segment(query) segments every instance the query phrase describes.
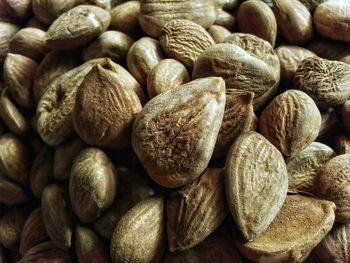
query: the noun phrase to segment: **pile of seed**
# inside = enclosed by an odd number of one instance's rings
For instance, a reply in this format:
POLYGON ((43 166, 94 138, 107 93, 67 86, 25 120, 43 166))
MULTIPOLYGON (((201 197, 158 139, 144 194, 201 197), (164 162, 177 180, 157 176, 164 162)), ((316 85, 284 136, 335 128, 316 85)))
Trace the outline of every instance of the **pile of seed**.
POLYGON ((299 263, 348 263, 350 250, 350 0, 344 0, 140 0, 0 0, 0 263, 152 263, 235 263, 250 262, 299 263))

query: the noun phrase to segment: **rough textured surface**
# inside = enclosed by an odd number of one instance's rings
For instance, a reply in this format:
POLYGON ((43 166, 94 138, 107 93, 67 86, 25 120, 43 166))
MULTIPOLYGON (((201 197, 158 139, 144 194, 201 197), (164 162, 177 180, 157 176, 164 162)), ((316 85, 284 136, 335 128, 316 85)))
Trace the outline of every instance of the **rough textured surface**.
POLYGON ((230 211, 242 235, 245 240, 253 240, 259 237, 268 227, 279 211, 287 195, 288 183, 288 176, 286 166, 283 157, 279 151, 261 135, 255 132, 247 132, 238 137, 231 147, 226 160, 225 169, 225 183, 227 200, 230 211))
POLYGON ((213 155, 214 158, 218 158, 226 156, 229 149, 234 141, 241 133, 255 130, 257 125, 258 120, 254 112, 253 103, 254 93, 246 91, 232 89, 226 91, 226 102, 224 116, 217 139, 213 155))
POLYGON ((110 23, 110 16, 109 12, 99 7, 87 5, 79 5, 63 14, 51 24, 46 34, 46 42, 49 47, 59 49, 73 49, 88 43, 103 32, 106 31, 110 23))
POLYGON ((350 2, 346 0, 338 0, 336 1, 329 1, 318 5, 315 11, 314 16, 314 22, 317 29, 320 34, 326 37, 334 40, 350 42, 350 2))
POLYGON ((160 34, 163 27, 168 21, 176 19, 185 19, 190 20, 200 25, 205 28, 207 28, 213 24, 216 18, 216 12, 215 5, 214 1, 210 0, 194 0, 190 1, 182 0, 141 0, 141 10, 139 18, 140 25, 145 32, 152 37, 158 37, 160 34))
POLYGON ((337 205, 336 214, 336 222, 346 223, 350 222, 350 191, 348 185, 350 181, 350 154, 344 154, 333 158, 326 163, 323 167, 318 176, 316 183, 315 193, 321 197, 328 200, 332 201, 337 205))
POLYGON ((147 89, 149 97, 152 98, 156 96, 165 91, 173 89, 178 87, 181 85, 190 81, 190 77, 184 65, 174 59, 164 59, 159 62, 149 73, 147 79, 147 89))
POLYGON ((333 149, 326 145, 318 142, 313 142, 307 147, 295 156, 286 160, 287 167, 288 173, 288 181, 289 185, 288 187, 288 191, 294 193, 306 193, 313 194, 315 185, 318 172, 319 172, 324 164, 331 159, 336 156, 336 154, 333 149))
POLYGON ((161 45, 163 49, 168 56, 177 60, 183 64, 188 67, 193 67, 194 63, 197 59, 200 54, 209 47, 214 45, 215 42, 210 35, 204 28, 197 24, 189 20, 181 19, 175 19, 177 20, 172 20, 165 24, 161 32, 159 39, 161 45))
POLYGON ((350 89, 348 88, 350 84, 350 65, 339 61, 332 61, 315 57, 310 57, 301 62, 295 74, 294 83, 295 88, 299 89, 305 92, 314 99, 317 105, 322 108, 326 108, 342 104, 350 97, 350 89))
POLYGON ((276 19, 271 9, 267 4, 262 1, 253 0, 249 0, 244 2, 240 5, 237 18, 239 26, 241 32, 248 33, 255 35, 267 41, 274 47, 276 41, 277 33, 277 24, 276 19))
POLYGON ((263 110, 259 120, 259 126, 261 133, 287 157, 295 156, 302 150, 315 140, 319 133, 321 122, 321 114, 313 100, 305 93, 297 90, 289 90, 274 98, 272 102, 263 110))
POLYGON ((78 216, 81 222, 85 223, 92 222, 105 210, 111 205, 115 198, 117 186, 117 174, 114 166, 105 153, 99 149, 90 147, 92 148, 87 148, 80 152, 75 159, 71 172, 69 183, 69 192, 71 203, 76 215, 78 216))
POLYGON ((218 168, 208 168, 198 179, 179 190, 170 194, 167 204, 167 231, 169 247, 171 252, 186 250, 196 245, 201 242, 211 234, 222 222, 228 213, 228 209, 226 203, 224 188, 224 181, 223 170, 218 168))
POLYGON ((159 184, 166 187, 180 187, 196 179, 204 170, 207 166, 213 152, 216 140, 223 117, 225 102, 225 85, 222 78, 212 77, 210 78, 205 78, 190 82, 181 86, 176 89, 167 91, 154 98, 145 106, 137 117, 134 123, 132 135, 132 146, 139 159, 147 171, 151 178, 159 184))
POLYGON ((287 198, 285 202, 277 216, 265 233, 264 233, 255 240, 251 242, 238 244, 241 251, 245 256, 252 260, 257 262, 296 263, 300 263, 308 256, 310 252, 325 236, 331 230, 334 220, 334 213, 335 207, 334 203, 309 197, 305 197, 298 195, 287 196, 287 198))
POLYGON ((112 148, 122 149, 130 146, 131 127, 137 114, 141 111, 142 107, 140 100, 134 90, 130 88, 129 73, 122 74, 125 71, 113 72, 113 68, 107 64, 103 66, 97 65, 86 75, 83 81, 77 90, 73 111, 73 122, 75 130, 83 141, 90 145, 112 148))
POLYGON ((337 263, 342 263, 350 261, 350 224, 337 224, 333 228, 315 249, 316 253, 319 257, 323 263, 330 263, 328 262, 337 263))
POLYGON ((162 198, 158 197, 152 197, 141 202, 135 206, 125 214, 117 224, 112 236, 111 243, 110 252, 113 263, 124 262, 142 263, 145 262, 158 262, 162 256, 163 252, 165 237, 165 232, 164 203, 162 198))

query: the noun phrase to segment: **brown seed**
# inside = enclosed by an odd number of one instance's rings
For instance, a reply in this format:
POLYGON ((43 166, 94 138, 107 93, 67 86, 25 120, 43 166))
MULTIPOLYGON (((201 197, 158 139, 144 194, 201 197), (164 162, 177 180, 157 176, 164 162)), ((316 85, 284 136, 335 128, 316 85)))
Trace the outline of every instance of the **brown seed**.
POLYGON ((315 53, 320 57, 331 60, 340 60, 345 56, 349 54, 350 54, 350 46, 349 44, 345 42, 335 41, 320 37, 316 38, 314 38, 314 39, 311 43, 307 45, 307 48, 315 53))
POLYGON ((16 105, 11 101, 7 89, 4 89, 0 94, 0 116, 5 125, 7 126, 9 130, 15 134, 21 136, 25 136, 29 134, 30 128, 29 122, 22 114, 18 109, 16 105))
POLYGON ((77 226, 76 229, 76 237, 75 244, 77 257, 79 262, 83 263, 84 262, 89 262, 93 259, 93 263, 107 263, 111 262, 109 258, 108 248, 98 236, 92 231, 85 227, 77 226))
POLYGON ((321 122, 321 115, 314 101, 304 92, 296 90, 289 90, 274 98, 272 102, 263 110, 259 120, 259 125, 261 133, 287 157, 291 157, 297 155, 302 150, 315 140, 319 133, 321 122))
POLYGON ((15 34, 11 41, 10 46, 9 53, 20 54, 27 57, 32 59, 38 62, 40 62, 48 50, 45 40, 45 36, 46 32, 42 30, 34 28, 23 28, 15 34))
POLYGON ((224 41, 231 33, 230 31, 223 27, 218 25, 213 25, 209 27, 207 31, 209 31, 208 32, 216 43, 223 43, 224 41))
POLYGON ((232 30, 234 26, 236 21, 235 17, 228 12, 224 11, 225 10, 218 9, 217 12, 216 19, 214 23, 216 25, 222 26, 227 29, 227 30, 232 31, 232 30))
POLYGON ((147 89, 149 97, 152 98, 164 92, 178 87, 181 85, 186 83, 190 81, 189 75, 184 65, 174 59, 164 59, 159 62, 149 73, 147 79, 147 89))
POLYGON ((48 240, 49 238, 46 231, 42 217, 42 213, 41 208, 36 208, 38 209, 33 210, 26 220, 22 230, 19 249, 19 254, 24 255, 29 250, 33 247, 43 242, 48 240))
POLYGON ((71 9, 76 5, 78 4, 78 1, 74 0, 54 0, 56 1, 48 0, 32 0, 32 9, 34 14, 39 21, 45 24, 50 24, 58 17, 65 12, 71 9))
POLYGON ((8 53, 4 63, 4 70, 3 68, 4 75, 4 79, 6 87, 8 87, 8 91, 17 103, 21 106, 29 108, 33 107, 32 88, 32 84, 38 65, 35 61, 31 59, 21 55, 17 54, 8 53))
POLYGON ((242 3, 239 8, 238 17, 238 21, 239 27, 241 32, 248 33, 255 35, 267 41, 274 47, 276 41, 277 33, 277 23, 274 14, 271 9, 267 4, 262 1, 253 0, 249 0, 242 3))
POLYGON ((64 251, 57 248, 53 242, 49 241, 48 242, 44 242, 37 245, 33 247, 29 250, 27 252, 23 257, 18 263, 46 263, 50 262, 59 263, 70 263, 72 262, 68 253, 64 251))
POLYGON ((109 12, 99 7, 87 5, 80 5, 71 9, 57 18, 51 25, 47 31, 46 38, 47 45, 52 48, 59 49, 73 49, 84 45, 88 43, 103 32, 106 31, 110 23, 110 17, 109 12))
POLYGON ((226 204, 224 188, 224 181, 223 170, 218 168, 209 168, 196 180, 178 191, 171 193, 167 203, 167 233, 170 252, 186 250, 200 243, 212 233, 222 222, 228 213, 228 209, 226 204))
POLYGON ((347 133, 350 134, 350 104, 350 100, 346 100, 342 106, 341 113, 342 118, 342 122, 344 126, 347 133))
POLYGON ((278 27, 281 32, 283 36, 289 43, 294 44, 303 44, 309 41, 313 36, 313 23, 311 14, 308 10, 302 3, 297 0, 273 0, 273 5, 272 9, 275 15, 277 22, 278 27))
POLYGON ((316 8, 319 5, 327 1, 328 0, 298 0, 311 12, 313 12, 316 8))
POLYGON ((332 201, 336 204, 337 208, 335 213, 337 222, 345 223, 350 222, 350 208, 349 204, 350 196, 348 185, 350 181, 350 154, 343 154, 329 160, 323 167, 318 176, 316 182, 315 193, 324 199, 332 201))
POLYGON ((295 88, 302 90, 315 100, 316 104, 321 108, 327 108, 345 103, 345 102, 350 96, 350 91, 348 87, 350 83, 350 65, 339 61, 330 61, 325 59, 314 57, 310 57, 301 62, 295 74, 294 83, 295 88))
POLYGON ((1 1, 0 2, 0 19, 1 21, 10 22, 14 22, 18 23, 22 21, 28 17, 30 13, 31 9, 31 0, 25 0, 21 1, 15 0, 3 0, 1 1))
POLYGON ((79 152, 83 149, 84 145, 80 138, 72 138, 66 142, 61 144, 57 147, 55 149, 53 165, 53 178, 57 180, 65 180, 69 177, 71 169, 72 166, 75 158, 79 152))
POLYGON ((315 249, 316 253, 320 258, 322 263, 327 263, 332 262, 339 263, 344 262, 348 262, 349 258, 350 245, 350 224, 341 224, 337 225, 334 225, 333 229, 332 229, 315 249))
POLYGON ((163 58, 161 47, 158 41, 154 39, 147 37, 142 37, 133 44, 129 50, 127 56, 127 62, 128 70, 141 85, 145 85, 147 81, 147 77, 149 73, 163 58))
POLYGON ((328 38, 335 40, 350 42, 350 3, 345 0, 339 0, 337 1, 331 1, 323 3, 317 6, 314 15, 314 22, 317 29, 320 34, 328 38))
POLYGON ((196 80, 182 85, 176 89, 170 90, 163 93, 152 99, 142 110, 135 120, 132 133, 132 146, 138 157, 152 179, 164 187, 179 187, 191 182, 199 176, 207 166, 212 154, 223 116, 225 104, 225 86, 224 82, 221 78, 211 77, 196 80))
POLYGON ((83 57, 84 61, 88 61, 92 59, 99 58, 107 57, 114 61, 121 63, 124 61, 128 51, 134 42, 133 39, 126 34, 118 31, 106 31, 100 35, 97 39, 88 46, 84 48, 83 53, 83 57))
POLYGON ((331 159, 336 156, 336 154, 333 149, 326 145, 318 142, 313 142, 307 147, 295 156, 286 160, 287 167, 288 173, 288 191, 292 193, 304 193, 313 194, 317 176, 318 173, 322 168, 325 163, 331 159))
POLYGON ((83 141, 90 145, 112 148, 122 149, 130 146, 130 138, 132 125, 137 114, 141 111, 142 107, 141 103, 136 93, 128 85, 129 83, 127 78, 125 79, 122 71, 115 73, 107 63, 104 67, 97 65, 87 74, 77 91, 73 112, 73 123, 76 131, 83 141))
POLYGON ((336 135, 335 142, 335 149, 338 155, 345 154, 350 154, 350 139, 348 135, 344 133, 339 133, 336 135))
POLYGON ((27 202, 27 196, 21 187, 15 183, 11 181, 3 175, 1 169, 0 172, 0 203, 8 205, 21 204, 27 202))
POLYGON ((7 54, 9 51, 9 47, 12 37, 18 32, 19 28, 19 27, 13 24, 1 21, 0 22, 0 63, 3 63, 7 54))
POLYGON ((81 222, 85 223, 92 222, 98 218, 102 212, 106 210, 111 205, 115 198, 118 178, 115 168, 113 164, 104 152, 96 148, 87 148, 80 152, 75 159, 71 172, 69 180, 69 190, 70 200, 75 213, 77 215, 81 222))
POLYGON ((48 86, 57 78, 61 76, 61 75, 77 66, 80 60, 76 52, 70 51, 64 51, 56 50, 50 52, 44 57, 39 66, 36 72, 33 85, 33 94, 35 102, 38 103, 45 92, 48 86))
POLYGON ((67 196, 64 188, 56 184, 50 184, 52 185, 46 186, 42 194, 41 200, 42 214, 44 224, 48 235, 53 242, 57 248, 67 251, 71 247, 72 237, 72 227, 68 209, 69 209, 68 204, 69 205, 67 196))
POLYGON ((215 0, 215 1, 217 5, 218 6, 224 9, 225 10, 229 10, 234 8, 238 5, 240 1, 238 0, 215 0))
POLYGON ((214 45, 215 42, 204 28, 197 24, 189 20, 181 19, 175 19, 177 20, 172 20, 165 24, 161 32, 159 39, 161 45, 163 49, 168 56, 177 60, 183 64, 188 67, 193 67, 194 62, 195 62, 200 54, 209 47, 214 45))
POLYGON ((23 185, 25 185, 28 183, 31 164, 31 152, 29 146, 21 139, 10 133, 6 133, 0 137, 0 169, 10 179, 23 185))
POLYGON ((237 242, 240 250, 247 258, 256 262, 274 262, 278 263, 289 262, 302 262, 308 256, 311 251, 325 236, 331 229, 334 222, 334 214, 335 206, 333 202, 297 195, 292 195, 287 197, 285 202, 275 219, 266 231, 255 240, 251 242, 243 243, 237 242))
POLYGON ((17 250, 19 245, 22 229, 25 223, 26 219, 28 215, 28 210, 24 207, 13 207, 1 216, 0 221, 0 243, 5 247, 12 250, 17 250))
POLYGON ((260 236, 269 226, 279 211, 287 195, 288 183, 288 176, 286 166, 282 155, 276 148, 261 135, 255 132, 247 132, 238 137, 231 147, 226 160, 225 169, 225 180, 226 194, 229 208, 234 219, 242 235, 245 240, 254 240, 260 236))
POLYGON ((126 213, 116 225, 112 236, 110 248, 110 254, 113 262, 159 262, 162 256, 165 243, 165 233, 164 228, 165 224, 164 211, 164 202, 162 198, 158 197, 152 197, 139 203, 126 213))
POLYGON ((255 130, 257 125, 258 120, 254 112, 253 106, 253 102, 254 94, 251 92, 239 90, 232 89, 226 91, 226 102, 224 116, 217 139, 213 155, 214 158, 218 158, 226 156, 227 153, 232 144, 235 140, 241 133, 255 130))
POLYGON ((148 183, 144 178, 132 171, 126 168, 117 168, 118 178, 118 189, 116 197, 111 207, 104 213, 93 223, 93 227, 96 232, 106 239, 110 239, 116 224, 126 213, 129 210, 139 202, 148 198, 154 194, 154 190, 150 187, 148 183))
POLYGON ((139 17, 139 22, 144 32, 146 32, 149 36, 153 37, 158 38, 164 25, 169 21, 177 19, 188 19, 205 28, 207 28, 215 22, 216 16, 215 3, 211 0, 195 0, 191 1, 181 0, 177 1, 167 0, 162 1, 154 0, 145 0, 141 2, 141 11, 139 17))

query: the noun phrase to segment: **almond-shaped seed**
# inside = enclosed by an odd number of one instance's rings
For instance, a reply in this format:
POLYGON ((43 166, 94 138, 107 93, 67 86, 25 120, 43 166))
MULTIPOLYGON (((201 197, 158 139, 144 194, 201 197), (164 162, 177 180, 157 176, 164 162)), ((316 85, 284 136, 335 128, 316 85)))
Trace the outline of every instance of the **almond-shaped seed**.
POLYGON ((275 16, 271 9, 267 4, 262 1, 253 0, 249 0, 244 2, 240 5, 237 18, 239 26, 241 32, 252 34, 257 36, 267 41, 274 47, 275 45, 277 34, 277 24, 275 16))
POLYGON ((83 57, 84 61, 88 61, 92 59, 99 58, 107 57, 117 62, 121 63, 124 61, 128 51, 134 42, 133 39, 126 34, 122 32, 116 31, 107 31, 102 33, 98 38, 83 50, 83 57))
POLYGON ((6 22, 0 21, 0 63, 3 63, 8 52, 9 52, 9 48, 12 37, 18 32, 20 28, 16 25, 6 22))
POLYGON ((334 40, 350 42, 350 5, 349 1, 345 0, 339 0, 337 1, 329 1, 318 5, 314 13, 314 22, 318 32, 322 35, 326 37, 334 40))
POLYGON ((349 262, 350 240, 350 224, 339 224, 334 226, 333 228, 326 236, 315 249, 316 253, 321 260, 322 263, 327 263, 332 262, 336 263, 349 262))
POLYGON ((0 20, 2 21, 19 23, 26 19, 30 14, 31 8, 31 0, 25 0, 21 1, 15 0, 4 0, 0 1, 0 20))
POLYGON ((10 133, 6 133, 0 137, 0 169, 7 177, 16 182, 22 185, 26 185, 29 181, 29 176, 31 164, 31 151, 29 146, 21 139, 10 133))
POLYGON ((132 146, 139 159, 152 179, 159 184, 163 186, 172 188, 182 186, 189 183, 197 178, 205 170, 212 155, 219 130, 222 122, 225 104, 225 84, 222 78, 212 77, 196 80, 182 85, 175 89, 167 91, 157 96, 147 103, 135 120, 132 133, 132 146))
POLYGON ((43 242, 33 247, 29 250, 26 253, 18 263, 70 263, 72 262, 68 253, 68 252, 61 250, 58 248, 56 246, 53 242, 49 241, 45 242, 43 242))
POLYGON ((28 209, 22 206, 23 207, 15 207, 11 208, 1 216, 0 221, 0 243, 5 247, 12 250, 17 250, 18 248, 22 231, 24 225, 28 215, 29 214, 28 209))
POLYGON ((243 255, 256 262, 268 262, 283 263, 288 262, 299 263, 306 259, 311 251, 326 235, 331 229, 334 222, 334 214, 335 206, 333 202, 297 195, 287 196, 286 200, 276 218, 264 233, 251 242, 243 243, 238 242, 239 248, 243 255))
POLYGON ((240 90, 231 89, 226 91, 226 102, 224 116, 217 139, 213 155, 214 158, 218 158, 226 156, 227 153, 232 144, 238 136, 242 133, 256 130, 258 120, 254 112, 253 103, 254 94, 252 92, 240 90))
POLYGON ((152 98, 168 90, 174 89, 190 81, 190 77, 185 66, 178 61, 174 59, 164 59, 159 62, 149 73, 147 79, 147 89, 149 97, 152 98))
POLYGON ((87 228, 80 226, 76 227, 75 241, 76 253, 79 263, 91 262, 92 258, 94 263, 107 263, 111 262, 109 255, 107 246, 94 232, 87 228))
POLYGON ((34 28, 23 28, 15 34, 11 41, 10 46, 9 53, 20 54, 27 57, 32 59, 38 62, 40 62, 48 50, 45 39, 46 32, 42 30, 34 28))
POLYGON ((226 10, 218 9, 216 19, 214 23, 216 25, 222 26, 227 29, 227 30, 232 31, 233 28, 236 22, 236 18, 228 12, 224 11, 226 10))
POLYGON ((53 164, 53 178, 57 180, 65 180, 69 177, 71 169, 72 166, 75 158, 79 152, 83 149, 84 145, 84 144, 80 138, 72 138, 66 142, 61 144, 55 148, 53 164))
POLYGON ((326 145, 318 142, 313 142, 307 147, 295 156, 286 160, 287 167, 288 173, 288 191, 292 193, 302 193, 313 194, 317 176, 318 173, 326 162, 336 156, 336 154, 333 149, 326 145))
POLYGON ((111 19, 110 27, 111 29, 120 31, 133 37, 137 37, 141 30, 138 20, 138 17, 140 13, 140 9, 141 5, 140 1, 127 1, 116 6, 110 11, 111 19))
POLYGON ((38 209, 33 210, 26 220, 22 230, 19 249, 19 254, 24 255, 29 250, 33 247, 49 239, 43 221, 41 208, 36 208, 38 209))
POLYGON ((242 263, 241 258, 230 235, 225 228, 219 228, 207 238, 196 246, 187 250, 175 253, 168 253, 165 257, 163 263, 210 263, 214 262, 227 263, 242 263))
POLYGON ((52 23, 47 32, 46 37, 46 43, 50 48, 61 49, 73 49, 85 45, 105 31, 106 31, 110 23, 110 16, 109 12, 99 7, 87 5, 79 5, 62 14, 52 23))
POLYGON ((159 39, 161 45, 164 51, 168 56, 177 60, 186 66, 192 68, 194 63, 202 52, 211 46, 212 46, 216 43, 209 34, 204 28, 197 24, 189 20, 181 19, 172 20, 165 24, 161 32, 159 39))
POLYGON ((316 180, 315 194, 316 194, 322 198, 332 201, 336 204, 337 208, 335 213, 337 222, 346 223, 350 222, 350 191, 348 185, 350 181, 350 154, 343 154, 335 157, 328 161, 323 167, 321 171, 320 171, 316 180))
POLYGON ((81 222, 85 223, 92 222, 98 218, 103 211, 110 207, 116 196, 117 183, 118 177, 115 168, 113 164, 105 153, 99 149, 90 147, 92 148, 87 148, 80 152, 75 159, 71 172, 69 180, 69 194, 73 210, 80 220, 81 222))
POLYGON ((158 41, 149 37, 142 37, 133 44, 129 50, 127 56, 127 66, 129 71, 134 77, 141 85, 146 85, 148 73, 153 69, 154 65, 155 66, 164 58, 163 53, 160 45, 158 41))
POLYGON ((228 153, 225 166, 225 183, 228 206, 242 236, 247 241, 254 240, 264 233, 276 216, 282 206, 287 194, 288 186, 288 177, 286 165, 282 155, 274 146, 261 135, 255 132, 247 132, 238 137, 231 147, 228 153))
POLYGON ((345 154, 350 154, 350 137, 346 134, 342 132, 340 133, 338 133, 335 138, 335 151, 336 151, 338 155, 345 154))
POLYGON ((35 61, 27 57, 17 54, 8 53, 4 63, 4 67, 3 71, 5 84, 9 92, 16 102, 21 106, 28 108, 33 107, 32 88, 33 79, 37 69, 38 65, 35 61))
POLYGON ((327 108, 345 103, 350 96, 350 91, 348 87, 350 84, 350 65, 339 61, 332 61, 325 59, 314 57, 310 57, 301 62, 295 74, 294 81, 294 87, 307 93, 316 103, 321 109, 327 108))
POLYGON ((90 145, 110 148, 121 149, 127 148, 130 145, 132 125, 137 114, 141 111, 142 107, 141 103, 137 95, 133 90, 129 88, 127 79, 125 79, 123 72, 116 73, 107 65, 104 66, 96 65, 86 76, 77 91, 73 112, 73 123, 76 131, 82 140, 90 145))
POLYGON ((109 59, 103 58, 89 61, 65 73, 58 78, 55 79, 48 87, 38 103, 36 114, 37 118, 37 129, 40 136, 45 143, 51 145, 57 145, 63 142, 71 136, 74 131, 72 116, 75 101, 76 91, 88 73, 95 65, 107 63, 109 59))
POLYGON ((29 122, 22 114, 18 109, 16 105, 12 102, 9 96, 7 89, 5 89, 1 92, 0 97, 0 116, 2 120, 9 130, 15 134, 21 136, 27 136, 30 130, 30 126, 29 122))
POLYGON ((279 57, 281 70, 280 69, 281 75, 281 80, 285 86, 289 87, 292 86, 295 73, 296 72, 299 65, 304 59, 311 57, 315 57, 317 55, 316 54, 309 50, 305 48, 298 46, 293 46, 283 45, 278 47, 275 51, 278 57, 279 57))
POLYGON ((74 0, 32 0, 32 9, 35 16, 42 23, 50 25, 52 22, 62 14, 67 11, 71 9, 78 4, 78 1, 74 0))
POLYGON ((21 204, 25 203, 28 199, 26 194, 20 186, 15 183, 11 181, 3 175, 1 171, 0 172, 0 203, 8 205, 21 204))
POLYGON ((300 1, 296 0, 273 0, 273 5, 272 9, 275 15, 277 22, 278 27, 281 32, 283 36, 289 43, 294 44, 303 44, 309 41, 313 36, 313 22, 312 17, 309 11, 300 1))
POLYGON ((139 203, 126 213, 116 225, 111 239, 110 252, 111 258, 114 263, 121 262, 133 262, 137 263, 148 262, 160 262, 165 245, 165 229, 164 206, 164 200, 160 197, 152 197, 139 203))
POLYGON ((206 29, 214 23, 216 18, 216 14, 215 1, 209 0, 194 0, 190 1, 182 0, 175 1, 169 0, 157 1, 159 0, 146 0, 141 2, 141 11, 139 17, 139 22, 143 30, 147 34, 152 37, 158 38, 164 25, 169 21, 180 19, 187 19, 192 21, 198 24, 206 29))
POLYGON ((223 43, 224 41, 231 33, 230 31, 223 27, 218 25, 213 25, 209 27, 207 31, 209 31, 208 32, 216 43, 223 43))
POLYGON ((116 197, 111 207, 104 213, 93 223, 93 227, 96 232, 106 239, 110 239, 116 224, 122 217, 125 213, 138 203, 143 200, 148 198, 154 195, 154 190, 150 186, 148 182, 142 177, 131 170, 127 168, 117 168, 118 178, 118 189, 116 197))
POLYGON ((47 54, 40 63, 35 75, 33 86, 33 94, 35 102, 38 103, 45 92, 48 86, 57 78, 61 76, 61 75, 79 65, 80 59, 76 52, 72 51, 67 51, 55 50, 48 53, 47 54))
POLYGON ((53 158, 53 153, 52 149, 48 146, 44 146, 39 152, 36 156, 34 160, 31 168, 30 177, 30 184, 32 192, 40 201, 41 197, 41 196, 44 189, 50 182, 52 180, 53 158))
POLYGON ((296 155, 314 141, 318 135, 321 125, 321 115, 314 101, 304 92, 297 90, 289 90, 274 98, 272 102, 263 110, 259 120, 259 125, 260 131, 275 147, 281 151, 284 156, 291 157, 296 155))
POLYGON ((196 180, 177 191, 170 194, 167 203, 167 233, 170 252, 186 250, 200 243, 212 233, 223 221, 228 213, 228 209, 226 203, 224 188, 224 180, 223 169, 217 168, 209 168, 196 180))
POLYGON ((45 227, 48 235, 53 242, 57 248, 67 251, 71 247, 72 237, 72 226, 70 216, 68 211, 69 207, 68 199, 65 192, 64 188, 56 184, 51 184, 46 187, 43 191, 41 199, 42 214, 45 227))

